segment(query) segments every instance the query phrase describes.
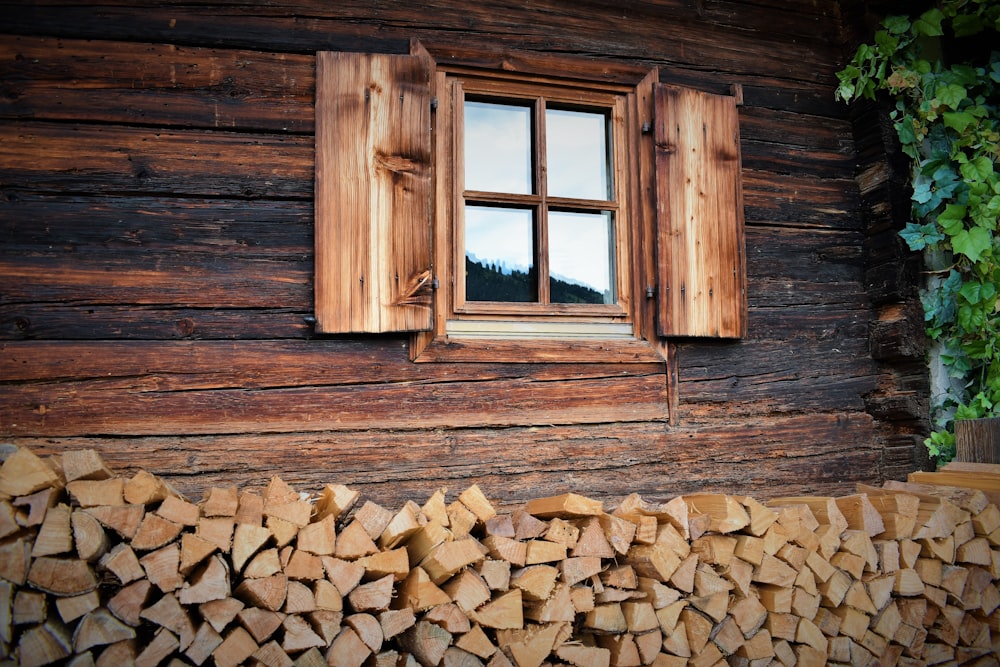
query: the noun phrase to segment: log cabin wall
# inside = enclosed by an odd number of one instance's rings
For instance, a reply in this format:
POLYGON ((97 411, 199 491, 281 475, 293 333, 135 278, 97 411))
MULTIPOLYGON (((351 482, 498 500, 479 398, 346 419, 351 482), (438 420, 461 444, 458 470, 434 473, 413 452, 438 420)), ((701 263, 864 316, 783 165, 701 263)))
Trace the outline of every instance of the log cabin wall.
POLYGON ((70 1, 0 5, 0 438, 43 454, 94 447, 120 472, 145 468, 197 498, 206 487, 263 484, 273 473, 304 490, 342 482, 389 506, 476 483, 500 505, 567 490, 610 500, 636 491, 652 499, 698 490, 756 495, 836 494, 912 470, 926 425, 926 379, 913 362, 921 352, 870 352, 869 333, 908 316, 913 290, 879 291, 877 275, 909 261, 896 250, 875 195, 856 177, 884 157, 865 121, 834 100, 835 72, 843 65, 847 19, 835 1, 802 1, 518 2, 228 1, 83 4, 70 1), (313 306, 314 53, 320 49, 406 53, 410 39, 589 56, 660 68, 660 80, 720 93, 739 83, 750 332, 742 341, 673 341, 676 364, 412 364, 406 336, 315 336, 308 322, 313 306))

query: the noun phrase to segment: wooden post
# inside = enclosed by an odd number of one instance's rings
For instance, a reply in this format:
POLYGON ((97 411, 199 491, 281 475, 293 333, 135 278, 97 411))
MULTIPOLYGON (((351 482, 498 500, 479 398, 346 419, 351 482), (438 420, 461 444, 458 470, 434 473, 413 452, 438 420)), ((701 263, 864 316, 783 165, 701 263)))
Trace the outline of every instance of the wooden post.
POLYGON ((955 420, 956 461, 982 463, 1000 463, 1000 418, 994 418, 955 420))

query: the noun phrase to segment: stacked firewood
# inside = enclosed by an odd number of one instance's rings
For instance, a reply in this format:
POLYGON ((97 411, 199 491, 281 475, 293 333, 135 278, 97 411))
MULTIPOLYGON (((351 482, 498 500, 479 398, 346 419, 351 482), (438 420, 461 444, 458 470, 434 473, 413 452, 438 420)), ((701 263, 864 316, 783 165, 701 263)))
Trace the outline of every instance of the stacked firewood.
POLYGON ((853 496, 776 498, 764 503, 742 496, 697 493, 654 504, 630 495, 609 511, 601 502, 574 494, 535 499, 511 511, 499 511, 475 485, 450 500, 444 490, 391 511, 336 483, 309 497, 275 477, 260 491, 213 487, 195 504, 146 471, 127 478, 114 474, 94 451, 73 451, 44 460, 25 448, 7 448, 0 476, 0 665, 178 665, 493 666, 856 665, 997 664, 1000 651, 1000 510, 983 490, 929 484, 889 483, 882 488, 862 487, 853 496))

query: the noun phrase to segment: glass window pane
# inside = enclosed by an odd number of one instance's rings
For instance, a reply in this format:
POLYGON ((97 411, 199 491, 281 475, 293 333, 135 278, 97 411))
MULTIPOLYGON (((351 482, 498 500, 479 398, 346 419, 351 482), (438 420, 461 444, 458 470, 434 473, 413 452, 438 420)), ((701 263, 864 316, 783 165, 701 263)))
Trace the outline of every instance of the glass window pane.
POLYGON ((546 109, 546 132, 547 186, 549 196, 603 200, 612 199, 609 175, 609 149, 607 117, 601 113, 546 109))
POLYGON ((535 284, 533 212, 529 209, 522 209, 467 205, 465 209, 465 235, 466 301, 533 302, 537 300, 535 284))
POLYGON ((464 105, 464 170, 466 190, 520 194, 533 194, 532 181, 532 170, 531 107, 506 105, 482 102, 466 101, 464 105))
POLYGON ((550 299, 552 303, 579 303, 614 304, 616 298, 613 281, 614 267, 614 244, 611 212, 590 213, 551 211, 549 217, 550 299))

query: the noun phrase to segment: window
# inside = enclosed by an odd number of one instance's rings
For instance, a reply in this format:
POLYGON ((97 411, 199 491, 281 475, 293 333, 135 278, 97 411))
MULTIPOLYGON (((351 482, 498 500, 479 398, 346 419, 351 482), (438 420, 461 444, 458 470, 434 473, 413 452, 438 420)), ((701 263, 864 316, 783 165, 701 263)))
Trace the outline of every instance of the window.
POLYGON ((660 85, 655 70, 559 57, 428 52, 417 43, 411 55, 319 53, 317 59, 316 174, 316 330, 327 333, 412 331, 411 357, 417 361, 647 361, 659 358, 663 336, 741 337, 745 330, 745 286, 736 107, 733 98, 660 85))

